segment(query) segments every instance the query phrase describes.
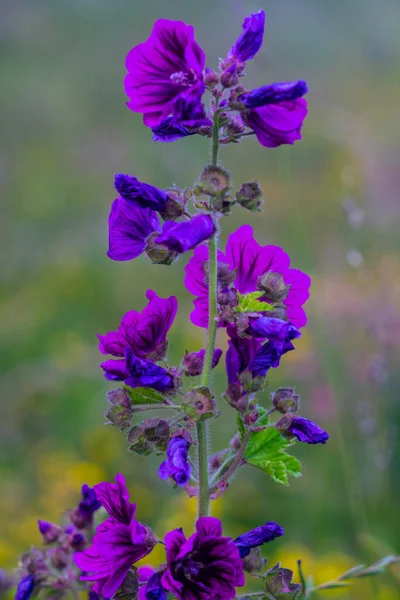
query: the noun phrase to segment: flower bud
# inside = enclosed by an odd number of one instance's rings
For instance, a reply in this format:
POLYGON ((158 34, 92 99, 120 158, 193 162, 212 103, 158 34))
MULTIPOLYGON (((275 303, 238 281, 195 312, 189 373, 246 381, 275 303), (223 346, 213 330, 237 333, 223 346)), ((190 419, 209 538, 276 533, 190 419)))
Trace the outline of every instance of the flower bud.
POLYGON ((219 77, 217 73, 210 68, 206 67, 204 74, 204 82, 205 86, 211 89, 213 89, 219 82, 219 77))
POLYGON ((195 195, 207 195, 217 197, 223 191, 229 188, 230 184, 230 173, 224 168, 212 165, 209 165, 204 167, 194 190, 195 195))
POLYGON ((265 567, 267 560, 261 556, 261 552, 259 547, 255 548, 252 548, 247 556, 243 558, 243 566, 244 570, 250 574, 258 573, 265 567))
POLYGON ((185 195, 186 190, 184 191, 180 190, 177 188, 165 189, 167 200, 165 208, 160 214, 164 221, 175 220, 182 216, 185 211, 185 207, 187 202, 185 195))
POLYGON ((252 182, 248 182, 243 184, 238 192, 237 191, 236 198, 237 202, 244 208, 252 212, 258 212, 261 210, 260 208, 263 203, 262 192, 258 182, 255 180, 252 182))
POLYGON ((133 415, 133 407, 127 407, 123 405, 113 405, 106 411, 105 416, 108 422, 122 429, 129 427, 131 419, 133 415))
POLYGON ((289 413, 294 413, 298 411, 299 405, 299 397, 292 388, 280 388, 275 392, 271 394, 271 399, 274 406, 280 413, 284 414, 289 413))
POLYGON ((245 391, 249 393, 255 393, 265 388, 266 381, 264 376, 259 376, 253 377, 252 373, 246 369, 239 375, 239 380, 245 391))
POLYGON ((286 598, 290 599, 292 598, 296 598, 302 587, 301 585, 292 583, 293 573, 291 570, 280 567, 279 563, 278 563, 264 575, 265 587, 266 591, 275 598, 283 600, 286 598))
MULTIPOLYGON (((205 354, 205 350, 203 349, 199 351, 191 353, 186 353, 182 365, 184 374, 191 377, 201 375, 203 370, 205 354)), ((213 353, 212 368, 216 367, 219 361, 223 351, 219 349, 215 349, 213 353)))
POLYGON ((236 117, 231 118, 225 127, 225 133, 227 136, 229 138, 237 136, 245 132, 246 128, 246 127, 242 120, 240 116, 236 116, 236 117))
POLYGON ((67 551, 61 547, 55 547, 50 550, 50 559, 52 564, 58 569, 63 569, 67 567, 69 562, 69 557, 67 551))
POLYGON ((46 544, 50 544, 56 542, 61 532, 61 528, 56 525, 46 521, 38 520, 38 526, 44 542, 46 544))
POLYGON ((87 544, 87 541, 85 536, 80 532, 77 532, 73 533, 70 539, 70 546, 76 551, 83 551, 87 544))
POLYGON ((153 446, 149 441, 145 439, 143 426, 137 425, 132 428, 128 433, 127 440, 130 445, 129 450, 138 454, 142 456, 147 456, 151 454, 153 450, 153 446))
POLYGON ((157 231, 150 235, 146 242, 146 246, 144 251, 147 255, 153 264, 157 264, 170 265, 177 259, 178 253, 174 251, 167 248, 164 244, 160 244, 155 242, 156 238, 161 234, 157 231))
POLYGON ((207 387, 198 387, 186 393, 184 397, 184 401, 182 405, 183 408, 190 418, 196 421, 202 421, 216 416, 219 414, 216 408, 215 398, 207 387))
POLYGON ((220 81, 223 87, 230 88, 236 86, 239 80, 239 78, 236 64, 232 64, 222 72, 220 77, 220 81))
POLYGON ((223 396, 226 401, 234 408, 240 412, 243 412, 247 407, 247 396, 242 386, 238 382, 234 382, 228 385, 227 390, 223 396))
POLYGON ((273 302, 281 302, 286 298, 288 293, 290 289, 290 284, 286 285, 284 280, 281 274, 270 271, 264 275, 262 275, 258 278, 257 285, 257 289, 261 291, 265 292, 266 296, 273 302))

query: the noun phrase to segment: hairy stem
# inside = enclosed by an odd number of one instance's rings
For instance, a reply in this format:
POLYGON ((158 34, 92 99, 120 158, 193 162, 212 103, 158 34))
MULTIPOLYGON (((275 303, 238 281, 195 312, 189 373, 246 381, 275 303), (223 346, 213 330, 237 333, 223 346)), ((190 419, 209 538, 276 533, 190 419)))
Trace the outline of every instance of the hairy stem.
POLYGON ((213 485, 211 492, 216 491, 219 487, 222 482, 228 482, 229 478, 233 475, 237 468, 241 466, 243 458, 250 436, 251 431, 247 431, 244 436, 240 447, 237 452, 236 456, 234 460, 230 466, 222 476, 218 482, 213 485))
MULTIPOLYGON (((208 386, 212 367, 212 362, 215 345, 217 322, 217 253, 218 241, 217 234, 215 234, 209 241, 209 315, 206 350, 201 381, 201 386, 208 386)), ((209 512, 209 493, 208 470, 208 421, 197 422, 198 456, 199 486, 199 502, 198 511, 199 517, 207 516, 209 512)), ((219 114, 217 105, 217 109, 214 114, 212 136, 212 164, 217 165, 218 161, 219 139, 219 114)))

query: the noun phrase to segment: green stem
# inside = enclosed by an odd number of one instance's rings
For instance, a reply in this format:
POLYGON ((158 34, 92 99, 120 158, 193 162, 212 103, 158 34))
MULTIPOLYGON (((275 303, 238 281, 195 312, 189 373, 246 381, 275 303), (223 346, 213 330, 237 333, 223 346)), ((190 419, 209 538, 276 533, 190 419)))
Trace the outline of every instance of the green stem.
MULTIPOLYGON (((217 255, 218 239, 216 233, 209 241, 209 319, 208 326, 206 350, 201 381, 201 385, 207 387, 209 382, 215 345, 217 322, 217 255)), ((198 511, 199 517, 207 516, 209 512, 209 492, 208 469, 208 421, 197 422, 198 460, 199 482, 199 500, 198 511)), ((212 164, 216 166, 218 162, 219 140, 219 115, 217 106, 214 114, 212 136, 212 164)))

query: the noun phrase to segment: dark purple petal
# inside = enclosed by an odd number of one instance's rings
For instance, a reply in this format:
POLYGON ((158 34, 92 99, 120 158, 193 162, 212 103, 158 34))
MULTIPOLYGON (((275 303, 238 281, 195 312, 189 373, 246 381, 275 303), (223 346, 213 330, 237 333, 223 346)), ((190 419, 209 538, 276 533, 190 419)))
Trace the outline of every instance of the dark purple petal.
POLYGON ((167 595, 161 584, 161 574, 157 572, 151 576, 146 585, 145 590, 145 600, 166 600, 167 595))
POLYGON ((188 455, 190 444, 181 436, 176 436, 171 439, 168 445, 167 452, 167 460, 160 465, 159 472, 159 478, 166 480, 171 477, 177 485, 183 487, 190 480, 191 469, 188 460, 188 455))
POLYGON ((321 428, 315 423, 303 417, 293 417, 290 425, 287 429, 288 432, 294 436, 300 441, 310 444, 325 444, 329 438, 329 434, 321 428))
POLYGON ((121 198, 117 198, 113 203, 109 217, 109 248, 107 255, 112 259, 118 261, 123 261, 130 260, 139 256, 144 251, 148 237, 153 233, 160 230, 157 214, 151 209, 145 209, 126 201, 121 198))
POLYGON ((237 546, 227 537, 222 537, 222 526, 218 519, 211 517, 203 517, 196 522, 196 531, 187 541, 181 529, 170 532, 165 538, 168 567, 161 580, 164 589, 171 592, 180 600, 207 600, 211 598, 217 598, 221 600, 230 600, 235 597, 236 592, 235 588, 244 585, 243 565, 237 546))
POLYGON ((302 98, 298 98, 297 100, 284 102, 277 104, 269 105, 250 110, 243 114, 243 119, 247 126, 253 129, 261 145, 272 148, 280 146, 284 144, 292 144, 297 140, 301 139, 301 130, 304 120, 307 115, 307 102, 302 98))
POLYGON ((210 119, 206 117, 204 106, 201 101, 202 95, 205 89, 204 83, 201 82, 195 86, 190 87, 187 91, 181 93, 174 102, 173 111, 173 116, 176 122, 176 123, 192 129, 213 125, 210 119))
POLYGON ((174 384, 173 380, 173 376, 162 367, 156 364, 151 361, 143 360, 133 354, 130 350, 125 350, 125 359, 128 376, 125 381, 125 384, 133 388, 140 387, 149 387, 161 392, 172 389, 174 384))
POLYGON ((99 366, 103 369, 105 378, 111 381, 122 381, 126 379, 129 375, 124 359, 118 360, 111 360, 113 359, 102 362, 99 366))
POLYGON ((15 600, 29 600, 32 594, 34 589, 35 583, 33 575, 27 575, 21 579, 17 587, 15 596, 15 600))
POLYGON ((122 524, 129 525, 136 510, 136 504, 129 502, 129 492, 126 486, 126 482, 122 474, 118 473, 115 478, 115 483, 103 482, 94 486, 94 490, 99 502, 106 510, 112 519, 122 524))
POLYGON ((142 208, 148 208, 157 211, 164 211, 167 203, 167 196, 165 192, 151 185, 139 181, 136 177, 125 174, 116 174, 115 177, 114 186, 122 198, 127 201, 132 202, 142 208))
POLYGON ((209 215, 198 215, 193 217, 188 221, 177 223, 169 221, 164 224, 161 234, 155 239, 156 243, 163 244, 175 252, 182 253, 192 249, 202 242, 210 238, 216 231, 214 223, 212 219, 209 215))
POLYGON ((177 123, 174 117, 172 116, 167 117, 158 125, 152 128, 153 136, 153 141, 166 142, 172 142, 184 137, 186 137, 194 134, 196 132, 190 132, 182 125, 177 123))
POLYGON ((257 13, 251 14, 245 18, 242 26, 243 31, 229 52, 228 57, 235 57, 240 62, 244 62, 253 58, 260 49, 262 45, 265 26, 265 12, 261 10, 257 13))
POLYGON ((252 317, 249 321, 249 326, 246 330, 246 334, 259 338, 266 338, 272 341, 278 350, 282 348, 286 342, 301 337, 301 332, 289 322, 278 318, 261 316, 259 317, 252 317))
POLYGON ((262 545, 273 540, 278 537, 282 536, 284 532, 283 528, 275 522, 267 522, 265 525, 259 526, 241 535, 234 540, 234 542, 238 548, 241 558, 245 558, 249 554, 251 549, 262 545))
POLYGON ((279 366, 281 357, 288 352, 295 349, 290 339, 290 333, 288 338, 277 345, 271 340, 262 346, 256 353, 254 359, 249 366, 249 369, 254 377, 260 376, 264 377, 270 368, 276 368, 279 366))
POLYGON ((248 108, 252 109, 271 104, 276 104, 285 101, 293 101, 303 96, 308 92, 308 88, 306 82, 302 80, 299 80, 295 82, 276 83, 264 86, 242 94, 238 97, 238 101, 244 104, 248 108))
POLYGON ((228 350, 226 354, 226 368, 229 384, 236 382, 238 379, 238 375, 248 368, 253 361, 260 346, 260 343, 257 339, 245 338, 239 336, 235 327, 230 325, 227 330, 229 337, 228 346, 228 350))
POLYGON ((128 72, 125 78, 125 90, 130 99, 127 105, 131 110, 144 114, 145 125, 154 128, 172 113, 174 100, 189 87, 202 80, 202 74, 205 63, 205 54, 195 40, 193 27, 182 22, 160 19, 155 24, 152 32, 147 41, 133 48, 129 53, 126 60, 126 65, 128 72))

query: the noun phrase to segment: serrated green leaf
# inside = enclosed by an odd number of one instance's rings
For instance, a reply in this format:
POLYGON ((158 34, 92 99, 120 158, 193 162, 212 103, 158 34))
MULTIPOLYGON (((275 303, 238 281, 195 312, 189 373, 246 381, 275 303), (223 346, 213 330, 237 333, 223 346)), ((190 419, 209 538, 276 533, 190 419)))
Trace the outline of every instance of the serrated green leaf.
POLYGON ((235 308, 235 312, 243 313, 250 312, 259 312, 272 311, 275 309, 268 303, 258 299, 263 296, 264 292, 260 291, 257 291, 242 295, 238 292, 239 305, 235 308))
POLYGON ((165 399, 163 395, 159 392, 151 388, 131 388, 128 386, 123 386, 128 392, 132 401, 132 405, 158 404, 164 403, 165 399))
POLYGON ((286 453, 286 449, 291 445, 289 441, 284 438, 275 427, 267 427, 266 429, 251 433, 250 438, 244 455, 245 461, 256 467, 261 469, 268 474, 276 481, 288 486, 288 474, 297 477, 301 475, 301 463, 294 457, 286 453))

